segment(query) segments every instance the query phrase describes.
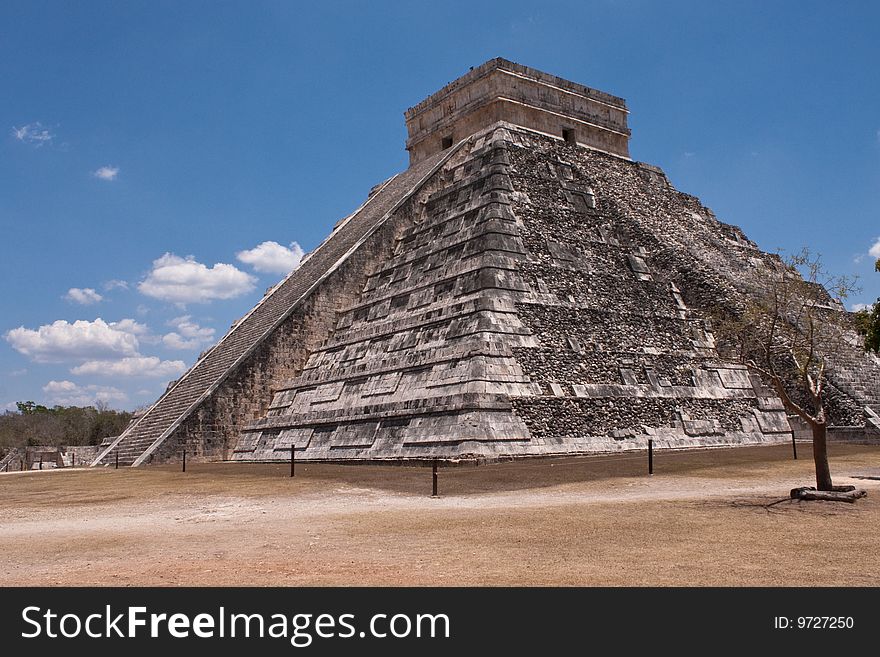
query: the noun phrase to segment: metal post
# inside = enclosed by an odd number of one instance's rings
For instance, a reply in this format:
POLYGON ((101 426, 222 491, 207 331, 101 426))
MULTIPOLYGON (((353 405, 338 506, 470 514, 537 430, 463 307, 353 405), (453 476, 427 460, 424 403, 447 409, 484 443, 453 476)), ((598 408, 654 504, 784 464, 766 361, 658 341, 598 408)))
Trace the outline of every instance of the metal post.
POLYGON ((439 497, 438 488, 438 462, 435 458, 432 463, 432 497, 439 497))
POLYGON ((71 456, 72 456, 72 458, 71 467, 75 467, 75 462, 76 454, 74 451, 71 456))
POLYGON ((24 469, 24 459, 21 459, 20 457, 20 470, 23 471, 24 469))
POLYGON ((119 454, 117 449, 115 452, 115 469, 118 469, 119 465, 119 454))
POLYGON ((291 451, 290 458, 290 476, 291 478, 295 476, 295 445, 291 443, 290 453, 291 451))
POLYGON ((792 432, 792 442, 793 456, 794 460, 798 460, 797 451, 795 437, 795 432, 792 432))
POLYGON ((39 470, 42 470, 43 462, 43 456, 44 455, 40 454, 39 465, 39 470))
POLYGON ((184 447, 182 454, 182 472, 186 473, 186 450, 184 447))
POLYGON ((653 475, 653 440, 648 438, 648 467, 649 475, 653 475))

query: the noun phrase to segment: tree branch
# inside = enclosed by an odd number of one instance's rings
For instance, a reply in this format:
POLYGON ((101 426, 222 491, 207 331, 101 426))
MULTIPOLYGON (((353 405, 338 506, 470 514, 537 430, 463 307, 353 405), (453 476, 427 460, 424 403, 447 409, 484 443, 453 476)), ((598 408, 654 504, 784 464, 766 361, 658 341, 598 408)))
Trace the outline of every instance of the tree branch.
POLYGON ((799 416, 812 425, 822 424, 802 407, 791 399, 782 382, 781 377, 759 366, 753 361, 748 361, 747 367, 770 379, 771 384, 786 408, 788 410, 799 416))

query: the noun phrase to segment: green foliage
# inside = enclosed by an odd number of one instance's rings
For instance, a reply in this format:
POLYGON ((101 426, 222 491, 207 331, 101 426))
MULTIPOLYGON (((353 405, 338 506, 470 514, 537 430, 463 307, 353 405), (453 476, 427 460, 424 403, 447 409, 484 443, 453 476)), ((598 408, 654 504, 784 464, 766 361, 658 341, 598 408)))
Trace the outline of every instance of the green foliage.
POLYGON ((866 351, 877 353, 880 352, 880 300, 878 300, 871 309, 862 310, 855 313, 855 320, 858 333, 864 337, 864 346, 866 351))
MULTIPOLYGON (((874 304, 872 308, 859 311, 855 313, 855 320, 858 333, 864 337, 864 342, 865 350, 871 352, 880 353, 880 298, 874 304)), ((876 271, 880 272, 880 259, 878 259, 875 264, 876 271)))
POLYGON ((29 415, 44 412, 50 412, 48 408, 42 405, 39 405, 32 401, 25 402, 16 402, 16 405, 19 412, 24 415, 29 415))
POLYGON ((21 447, 36 445, 95 445, 100 443, 105 437, 119 435, 129 423, 132 414, 128 412, 111 410, 102 406, 96 407, 57 406, 50 408, 28 401, 17 403, 18 412, 8 412, 0 416, 0 448, 21 447))

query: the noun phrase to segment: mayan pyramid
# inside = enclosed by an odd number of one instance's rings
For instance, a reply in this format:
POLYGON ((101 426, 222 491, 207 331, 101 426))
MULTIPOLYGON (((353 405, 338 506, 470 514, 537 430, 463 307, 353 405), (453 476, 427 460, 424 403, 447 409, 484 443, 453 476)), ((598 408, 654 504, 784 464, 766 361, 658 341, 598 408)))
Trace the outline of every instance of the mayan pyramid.
MULTIPOLYGON (((528 456, 642 449, 650 437, 658 447, 752 444, 790 439, 791 429, 779 398, 742 366, 718 354, 710 320, 719 306, 741 306, 778 258, 764 253, 736 227, 722 223, 696 198, 674 189, 661 169, 629 158, 626 104, 623 99, 499 58, 475 68, 406 112, 410 168, 375 187, 361 207, 337 223, 331 234, 117 439, 105 447, 95 464, 119 457, 120 463, 133 465, 179 458, 181 451, 201 459, 288 460, 293 445, 299 459, 366 460, 528 456)), ((834 423, 865 424, 865 412, 880 411, 880 367, 859 350, 856 341, 832 371, 834 423)))

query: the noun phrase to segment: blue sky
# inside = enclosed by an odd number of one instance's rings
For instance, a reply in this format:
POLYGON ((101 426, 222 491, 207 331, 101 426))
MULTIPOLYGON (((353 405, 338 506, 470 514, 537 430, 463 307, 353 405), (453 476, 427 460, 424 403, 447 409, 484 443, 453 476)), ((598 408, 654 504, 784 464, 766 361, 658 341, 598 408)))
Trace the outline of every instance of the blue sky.
POLYGON ((860 276, 863 290, 850 303, 869 303, 880 295, 880 274, 873 274, 871 248, 880 253, 880 4, 872 2, 515 2, 111 2, 72 3, 3 0, 0 14, 0 410, 24 399, 50 404, 104 401, 120 409, 146 404, 256 302, 287 266, 319 243, 337 220, 361 203, 372 186, 406 167, 404 110, 474 66, 497 55, 625 97, 631 111, 632 157, 663 167, 677 188, 700 197, 724 221, 738 225, 765 250, 811 248, 822 253, 831 271, 860 276))

